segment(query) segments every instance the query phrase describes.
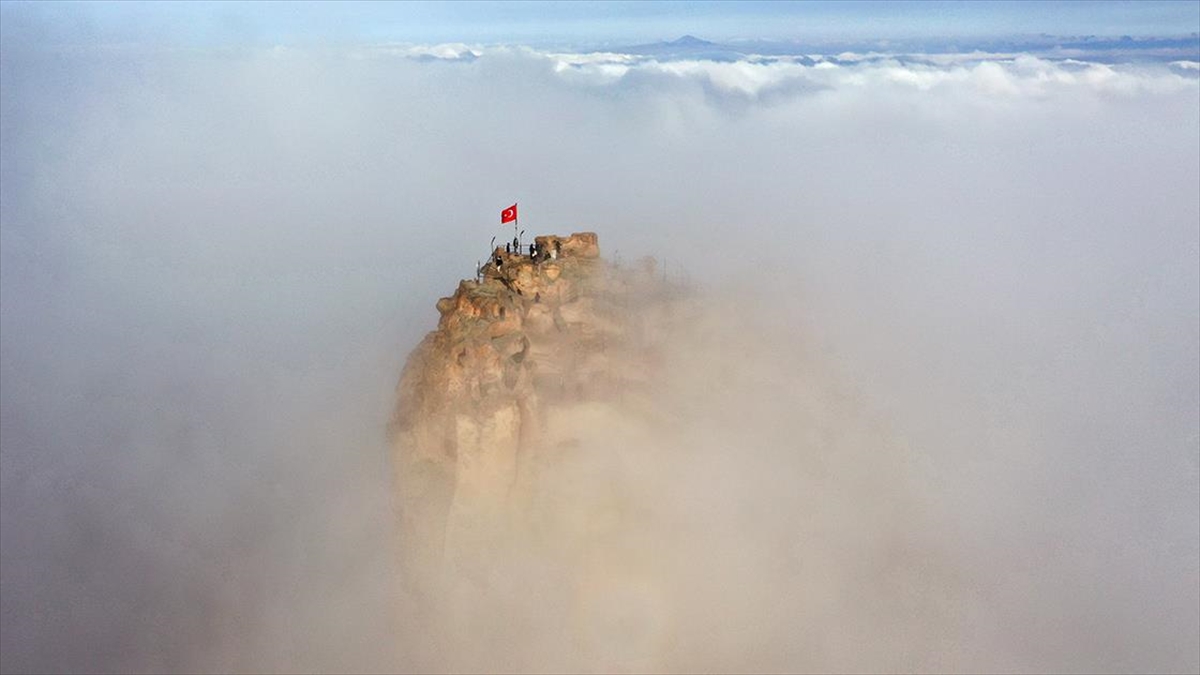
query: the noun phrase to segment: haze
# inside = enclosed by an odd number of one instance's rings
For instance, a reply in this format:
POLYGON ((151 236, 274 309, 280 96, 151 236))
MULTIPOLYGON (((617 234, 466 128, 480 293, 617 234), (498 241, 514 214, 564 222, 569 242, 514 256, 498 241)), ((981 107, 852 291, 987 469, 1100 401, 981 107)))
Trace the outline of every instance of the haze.
POLYGON ((690 427, 665 441, 652 429, 591 431, 598 458, 620 437, 621 475, 589 465, 561 468, 572 486, 614 480, 647 514, 625 541, 664 541, 662 562, 695 592, 668 612, 681 618, 671 659, 556 660, 547 633, 531 627, 519 644, 448 644, 482 669, 843 671, 1194 672, 1200 669, 1200 65, 1195 57, 1130 59, 1114 63, 1019 54, 825 55, 820 60, 655 58, 506 44, 429 44, 355 40, 323 45, 55 43, 56 25, 27 5, 5 5, 0 53, 0 665, 4 671, 396 671, 449 668, 399 600, 386 424, 405 355, 438 320, 434 304, 486 257, 500 209, 517 200, 528 233, 596 231, 608 259, 656 255, 666 275, 695 284, 703 311, 677 351, 660 406, 690 427))

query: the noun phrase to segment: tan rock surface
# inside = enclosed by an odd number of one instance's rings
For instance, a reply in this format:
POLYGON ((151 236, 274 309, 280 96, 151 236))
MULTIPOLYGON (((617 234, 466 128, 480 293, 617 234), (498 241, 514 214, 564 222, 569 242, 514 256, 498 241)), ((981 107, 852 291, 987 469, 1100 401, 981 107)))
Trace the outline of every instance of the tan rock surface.
MULTIPOLYGON (((542 253, 535 259, 497 249, 477 280, 462 281, 452 296, 438 299, 439 325, 411 352, 397 387, 397 402, 389 428, 398 492, 404 569, 414 595, 453 636, 474 635, 482 608, 473 598, 495 592, 494 575, 515 568, 511 557, 534 555, 573 571, 567 584, 566 596, 593 607, 592 598, 610 593, 587 572, 597 563, 604 527, 619 507, 602 477, 570 476, 570 467, 613 461, 613 450, 593 444, 597 428, 619 435, 618 422, 637 416, 658 371, 662 346, 647 340, 665 341, 673 314, 664 283, 644 266, 624 270, 602 261, 595 233, 578 233, 565 237, 550 235, 536 237, 542 253), (581 441, 580 426, 588 428, 594 439, 581 441)), ((610 618, 602 613, 591 617, 579 607, 562 607, 559 619, 581 640, 610 618)), ((645 562, 636 556, 623 556, 619 575, 634 586, 645 562)), ((458 665, 469 670, 480 666, 466 658, 458 665)))
POLYGON ((537 259, 497 249, 477 280, 463 280, 452 296, 438 300, 439 324, 410 355, 397 388, 397 402, 390 428, 401 503, 404 538, 425 552, 424 564, 436 568, 449 558, 462 557, 463 533, 484 521, 482 514, 507 510, 514 485, 522 484, 519 467, 534 466, 545 415, 542 406, 558 407, 601 397, 622 381, 646 381, 650 370, 626 359, 615 367, 609 353, 617 349, 640 354, 631 345, 648 333, 629 311, 631 294, 652 295, 630 280, 644 276, 637 271, 616 271, 600 260, 597 234, 586 232, 564 237, 553 235, 535 237, 542 251, 537 259))

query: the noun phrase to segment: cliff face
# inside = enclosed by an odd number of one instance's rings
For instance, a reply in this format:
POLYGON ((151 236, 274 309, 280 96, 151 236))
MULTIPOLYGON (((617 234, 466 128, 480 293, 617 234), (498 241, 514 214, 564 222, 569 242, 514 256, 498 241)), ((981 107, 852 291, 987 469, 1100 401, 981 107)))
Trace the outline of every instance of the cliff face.
POLYGON ((552 455, 571 445, 570 423, 560 423, 563 412, 589 405, 628 402, 652 380, 669 312, 669 294, 655 275, 653 261, 647 259, 631 270, 620 270, 602 261, 595 233, 576 233, 568 237, 538 236, 538 256, 510 254, 497 249, 477 280, 462 280, 453 295, 438 300, 439 324, 410 355, 399 382, 397 403, 390 428, 400 494, 401 532, 411 579, 432 589, 449 576, 458 579, 486 573, 486 559, 500 550, 514 529, 532 527, 528 505, 538 499, 538 469, 552 455))
POLYGON ((543 255, 535 259, 496 251, 478 280, 462 281, 453 294, 438 301, 439 324, 412 353, 400 379, 391 430, 398 483, 404 577, 403 618, 419 637, 409 669, 420 672, 687 672, 703 670, 796 670, 796 664, 819 663, 827 670, 873 663, 869 647, 880 633, 892 644, 911 645, 911 618, 929 622, 932 654, 961 618, 943 607, 946 598, 933 556, 904 534, 920 513, 897 486, 917 460, 872 423, 860 419, 855 398, 840 391, 822 368, 761 302, 740 294, 694 296, 661 279, 650 260, 624 267, 603 261, 595 234, 536 238, 543 255), (893 608, 899 618, 893 626, 876 619, 893 608))

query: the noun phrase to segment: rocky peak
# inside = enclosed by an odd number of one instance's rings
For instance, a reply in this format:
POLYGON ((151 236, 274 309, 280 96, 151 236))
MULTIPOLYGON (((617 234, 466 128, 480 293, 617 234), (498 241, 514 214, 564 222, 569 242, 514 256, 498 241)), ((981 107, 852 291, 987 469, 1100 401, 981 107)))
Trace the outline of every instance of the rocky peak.
POLYGON ((519 507, 540 457, 565 441, 547 432, 547 419, 557 411, 585 403, 610 400, 614 392, 628 393, 647 383, 654 373, 656 323, 652 307, 661 306, 661 282, 655 278, 653 261, 647 260, 631 269, 620 269, 601 260, 597 234, 585 231, 568 236, 546 235, 535 237, 535 255, 497 248, 473 280, 462 280, 453 294, 438 300, 439 325, 411 352, 398 384, 397 402, 389 429, 400 491, 403 532, 418 577, 432 575, 447 567, 462 568, 488 549, 490 538, 502 537, 500 523, 520 518, 519 507))

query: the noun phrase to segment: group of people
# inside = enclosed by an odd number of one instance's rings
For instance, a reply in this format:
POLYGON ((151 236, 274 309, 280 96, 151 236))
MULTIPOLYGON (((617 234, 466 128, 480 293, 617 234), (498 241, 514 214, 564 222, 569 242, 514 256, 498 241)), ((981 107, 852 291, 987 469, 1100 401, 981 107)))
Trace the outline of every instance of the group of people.
MULTIPOLYGON (((530 258, 535 262, 547 259, 556 259, 561 251, 561 242, 555 240, 553 248, 545 248, 535 240, 529 247, 530 258)), ((519 256, 521 247, 518 237, 514 237, 513 241, 505 243, 505 253, 511 255, 515 253, 519 256)), ((502 255, 497 251, 494 256, 493 264, 498 269, 502 267, 504 259, 502 255)), ((477 282, 482 273, 482 268, 477 264, 476 278, 477 282)))
POLYGON ((530 247, 530 255, 534 262, 547 259, 556 259, 561 251, 561 242, 555 239, 553 248, 544 249, 542 245, 535 241, 530 247))
MULTIPOLYGON (((529 256, 535 261, 547 259, 556 259, 558 254, 561 250, 561 243, 556 241, 553 249, 546 249, 536 241, 529 245, 529 256)), ((505 243, 505 252, 510 255, 515 254, 519 255, 521 247, 518 239, 514 237, 514 241, 505 243)), ((500 267, 503 261, 498 252, 495 257, 495 266, 500 267)))

